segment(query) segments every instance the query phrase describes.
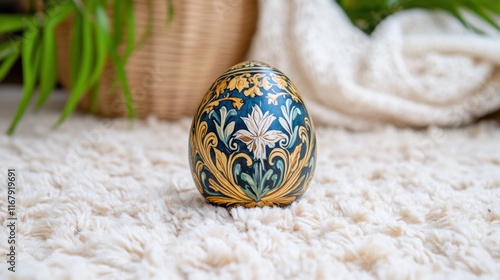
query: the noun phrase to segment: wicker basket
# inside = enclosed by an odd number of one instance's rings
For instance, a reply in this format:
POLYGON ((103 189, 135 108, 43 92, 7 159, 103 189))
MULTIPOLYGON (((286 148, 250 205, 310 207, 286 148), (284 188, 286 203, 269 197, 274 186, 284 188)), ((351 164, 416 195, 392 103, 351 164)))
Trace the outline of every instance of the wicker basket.
MULTIPOLYGON (((147 42, 130 57, 126 69, 132 92, 137 117, 142 117, 153 114, 163 119, 177 119, 185 115, 193 114, 206 91, 213 81, 225 70, 242 59, 247 49, 256 26, 257 16, 257 0, 174 0, 175 13, 173 21, 169 28, 166 24, 166 0, 152 0, 154 10, 152 16, 148 11, 147 1, 136 0, 134 8, 138 41, 147 27, 148 17, 153 16, 153 31, 147 42)), ((115 76, 113 68, 109 62, 101 79, 97 114, 108 117, 125 116, 126 109, 122 93, 119 87, 111 93, 112 84, 115 76)), ((58 68, 59 78, 64 87, 69 85, 69 57, 71 30, 71 22, 68 23, 60 26, 58 33, 58 68)), ((90 111, 90 99, 87 95, 82 101, 80 108, 90 111)))

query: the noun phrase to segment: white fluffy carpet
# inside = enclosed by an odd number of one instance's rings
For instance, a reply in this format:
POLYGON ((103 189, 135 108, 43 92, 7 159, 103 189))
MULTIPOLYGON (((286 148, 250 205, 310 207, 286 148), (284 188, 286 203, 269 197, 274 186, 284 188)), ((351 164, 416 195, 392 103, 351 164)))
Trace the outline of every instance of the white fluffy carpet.
MULTIPOLYGON (((500 279, 500 125, 484 123, 461 129, 443 130, 435 128, 419 131, 386 127, 366 132, 352 132, 340 129, 318 127, 318 166, 310 188, 299 202, 287 208, 231 209, 218 208, 205 203, 192 182, 187 159, 187 148, 189 121, 165 122, 151 118, 145 121, 136 121, 131 129, 125 120, 107 120, 76 114, 58 130, 50 131, 61 105, 61 98, 53 98, 50 106, 37 115, 30 115, 24 119, 14 137, 0 136, 0 182, 5 185, 7 168, 16 167, 20 181, 17 207, 19 211, 18 244, 19 263, 15 274, 8 271, 2 257, 0 279, 12 276, 29 279, 94 279, 98 277, 110 279, 176 279, 180 278, 201 279, 209 278, 236 279, 371 279, 471 278, 500 279)), ((0 129, 4 132, 14 111, 18 96, 8 95, 6 87, 0 87, 0 129)), ((2 185, 0 199, 2 225, 6 224, 6 187, 2 185)), ((7 251, 6 227, 2 226, 0 244, 2 255, 7 251)))

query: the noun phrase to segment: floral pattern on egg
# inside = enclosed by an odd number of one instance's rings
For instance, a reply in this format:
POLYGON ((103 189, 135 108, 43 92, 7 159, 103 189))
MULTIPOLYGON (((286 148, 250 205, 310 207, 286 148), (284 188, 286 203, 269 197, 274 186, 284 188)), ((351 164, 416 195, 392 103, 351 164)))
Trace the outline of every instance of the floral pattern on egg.
POLYGON ((280 70, 260 62, 243 62, 232 67, 216 80, 204 97, 193 120, 189 142, 189 158, 193 178, 198 189, 209 203, 226 207, 233 206, 258 207, 269 206, 286 206, 300 198, 306 191, 315 169, 316 143, 314 127, 300 94, 291 81, 280 70))

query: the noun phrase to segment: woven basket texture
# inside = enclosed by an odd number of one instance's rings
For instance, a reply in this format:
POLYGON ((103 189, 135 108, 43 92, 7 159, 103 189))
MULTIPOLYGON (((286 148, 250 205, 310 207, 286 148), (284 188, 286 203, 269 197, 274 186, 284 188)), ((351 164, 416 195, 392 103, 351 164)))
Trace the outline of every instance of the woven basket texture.
MULTIPOLYGON (((127 78, 132 92, 136 116, 141 117, 153 114, 162 119, 177 119, 183 116, 193 114, 206 91, 213 81, 228 68, 243 59, 255 30, 257 19, 257 0, 173 0, 175 12, 172 23, 167 26, 167 0, 151 0, 153 6, 148 6, 147 1, 137 0, 134 4, 136 27, 136 41, 139 42, 148 25, 148 20, 152 21, 152 33, 141 47, 135 50, 126 65, 127 78)), ((126 108, 121 89, 115 81, 115 72, 112 65, 108 63, 100 81, 97 114, 108 117, 126 116, 126 108)), ((68 20, 58 28, 57 44, 58 48, 58 77, 63 86, 68 87, 70 82, 69 71, 71 36, 71 20, 68 20)), ((90 112, 90 95, 86 95, 81 102, 80 108, 90 112)))

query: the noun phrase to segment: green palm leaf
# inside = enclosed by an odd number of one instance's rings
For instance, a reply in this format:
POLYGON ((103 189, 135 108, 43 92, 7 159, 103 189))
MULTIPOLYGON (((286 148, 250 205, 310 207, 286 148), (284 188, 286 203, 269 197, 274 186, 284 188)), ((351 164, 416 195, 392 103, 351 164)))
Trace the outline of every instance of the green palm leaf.
POLYGON ((17 39, 15 40, 11 40, 1 43, 0 44, 0 60, 1 60, 9 56, 14 53, 18 53, 21 44, 21 40, 17 39))
POLYGON ((70 94, 60 117, 56 124, 56 127, 63 123, 72 113, 75 109, 78 103, 89 88, 87 84, 92 70, 92 63, 94 59, 94 53, 93 44, 94 40, 92 32, 92 26, 91 21, 85 14, 83 16, 81 39, 82 44, 81 61, 78 73, 75 78, 75 82, 71 85, 70 94))
MULTIPOLYGON (((45 0, 43 13, 35 14, 34 9, 30 9, 29 15, 14 15, 0 14, 0 35, 7 35, 10 40, 6 42, 0 42, 0 81, 4 78, 17 60, 21 55, 22 60, 24 87, 19 106, 7 132, 12 134, 27 108, 38 84, 40 92, 34 108, 38 110, 45 103, 55 87, 57 70, 56 29, 68 16, 73 16, 70 49, 70 72, 69 95, 60 117, 55 126, 59 125, 69 117, 85 94, 90 93, 91 99, 91 110, 95 111, 97 107, 97 95, 99 91, 100 79, 109 58, 116 72, 116 76, 111 89, 119 85, 123 92, 128 117, 132 118, 135 114, 131 90, 128 82, 125 66, 134 51, 142 45, 152 33, 153 20, 149 17, 146 30, 140 39, 136 44, 136 27, 133 0, 45 0), (112 22, 106 11, 112 11, 112 22), (23 36, 15 35, 23 31, 23 36)), ((174 12, 172 0, 166 0, 167 4, 167 24, 170 24, 174 12)), ((153 14, 154 8, 151 0, 147 0, 148 10, 153 14)))
POLYGON ((468 10, 498 30, 500 30, 500 26, 492 19, 492 15, 500 15, 500 0, 375 0, 371 1, 355 0, 336 0, 345 11, 351 21, 367 33, 371 33, 378 24, 381 21, 386 17, 398 11, 415 8, 419 8, 440 10, 448 12, 456 18, 466 27, 470 27, 470 25, 463 17, 460 12, 462 10, 468 10))
POLYGON ((48 19, 43 30, 42 45, 42 52, 40 80, 40 90, 38 99, 36 103, 36 110, 40 109, 54 89, 56 84, 56 58, 55 31, 56 27, 76 9, 75 5, 71 1, 60 7, 53 9, 46 14, 48 19))
POLYGON ((38 62, 40 49, 35 47, 39 44, 40 38, 40 30, 36 27, 33 26, 28 28, 24 35, 24 39, 22 45, 22 56, 23 78, 24 86, 21 100, 15 115, 7 131, 7 134, 12 135, 17 125, 24 113, 34 92, 36 84, 36 73, 38 66, 38 62))
POLYGON ((37 22, 30 17, 25 15, 0 14, 0 34, 10 32, 14 32, 23 30, 31 26, 31 27, 35 27, 37 26, 37 22))
POLYGON ((20 52, 14 52, 9 55, 2 61, 0 63, 0 82, 2 81, 9 72, 12 67, 19 57, 20 52))
POLYGON ((96 38, 96 61, 93 74, 90 79, 89 85, 93 86, 91 94, 91 112, 97 112, 97 104, 98 100, 97 96, 99 88, 99 80, 103 71, 105 67, 108 56, 108 50, 111 46, 110 37, 111 34, 108 21, 106 14, 105 8, 102 4, 97 4, 96 11, 96 19, 94 25, 95 34, 96 38))

